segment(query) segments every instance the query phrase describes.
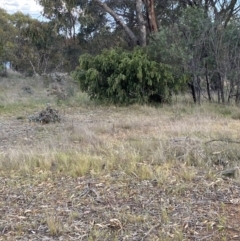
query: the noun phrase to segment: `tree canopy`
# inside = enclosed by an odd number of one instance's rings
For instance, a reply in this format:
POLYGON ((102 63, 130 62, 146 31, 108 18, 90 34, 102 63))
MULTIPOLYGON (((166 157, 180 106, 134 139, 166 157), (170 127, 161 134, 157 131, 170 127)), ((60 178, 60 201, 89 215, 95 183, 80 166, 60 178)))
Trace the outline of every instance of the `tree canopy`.
POLYGON ((177 85, 179 90, 185 91, 189 89, 195 103, 200 102, 203 97, 210 101, 229 102, 234 98, 236 102, 240 102, 240 83, 239 79, 240 49, 240 24, 239 20, 240 2, 236 0, 173 0, 169 1, 143 0, 35 0, 44 7, 42 14, 47 21, 41 22, 19 12, 11 15, 4 10, 0 8, 0 67, 4 67, 4 63, 9 62, 13 68, 28 75, 37 74, 43 74, 57 70, 70 72, 75 70, 79 63, 79 57, 85 54, 97 56, 105 49, 121 48, 125 51, 134 51, 137 45, 146 53, 150 61, 169 66, 175 81, 179 81, 177 85))

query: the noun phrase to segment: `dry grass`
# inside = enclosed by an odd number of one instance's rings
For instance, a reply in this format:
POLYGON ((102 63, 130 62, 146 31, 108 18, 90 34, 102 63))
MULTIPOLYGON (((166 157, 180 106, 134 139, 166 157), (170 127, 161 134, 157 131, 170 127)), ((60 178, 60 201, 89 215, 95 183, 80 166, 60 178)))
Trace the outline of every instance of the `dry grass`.
POLYGON ((31 85, 35 94, 20 96, 19 91, 20 85, 30 85, 29 79, 16 83, 12 80, 7 84, 5 79, 0 85, 1 105, 5 106, 1 116, 0 171, 1 175, 0 206, 0 226, 1 240, 239 240, 239 202, 240 187, 238 177, 234 179, 223 177, 220 171, 239 165, 240 151, 238 140, 240 140, 240 123, 237 118, 239 110, 234 106, 219 106, 206 104, 195 106, 188 102, 174 104, 157 108, 136 105, 128 107, 102 106, 88 100, 86 96, 79 93, 60 103, 56 98, 47 97, 43 83, 38 79, 38 86, 31 85), (28 123, 26 116, 44 107, 44 102, 49 102, 59 110, 64 120, 60 123, 45 125, 28 123), (37 101, 31 106, 28 102, 36 97, 37 101), (6 98, 11 93, 18 98, 6 98))

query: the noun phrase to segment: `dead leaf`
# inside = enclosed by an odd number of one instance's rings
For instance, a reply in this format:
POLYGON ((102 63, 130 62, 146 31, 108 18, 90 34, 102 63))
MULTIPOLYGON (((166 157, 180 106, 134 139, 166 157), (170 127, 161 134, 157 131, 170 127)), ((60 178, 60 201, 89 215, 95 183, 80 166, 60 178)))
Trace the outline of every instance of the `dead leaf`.
POLYGON ((122 229, 122 225, 120 221, 117 219, 110 219, 109 222, 108 227, 115 229, 122 229))
POLYGON ((24 213, 25 215, 29 213, 32 213, 32 210, 28 209, 24 211, 24 213))

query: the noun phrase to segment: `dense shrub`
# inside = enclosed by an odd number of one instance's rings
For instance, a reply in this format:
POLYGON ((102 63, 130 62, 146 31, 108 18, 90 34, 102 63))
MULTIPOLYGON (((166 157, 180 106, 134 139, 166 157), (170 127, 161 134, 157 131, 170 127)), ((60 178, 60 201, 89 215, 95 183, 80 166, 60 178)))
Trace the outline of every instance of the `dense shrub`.
POLYGON ((130 52, 117 48, 118 49, 104 50, 100 55, 92 56, 88 54, 82 55, 79 60, 80 65, 74 73, 74 78, 78 80, 80 84, 80 88, 90 96, 90 98, 102 100, 113 103, 124 104, 141 103, 147 103, 151 101, 163 102, 169 100, 174 86, 174 80, 168 65, 160 64, 154 61, 150 60, 148 56, 143 49, 137 48, 134 51, 130 52))

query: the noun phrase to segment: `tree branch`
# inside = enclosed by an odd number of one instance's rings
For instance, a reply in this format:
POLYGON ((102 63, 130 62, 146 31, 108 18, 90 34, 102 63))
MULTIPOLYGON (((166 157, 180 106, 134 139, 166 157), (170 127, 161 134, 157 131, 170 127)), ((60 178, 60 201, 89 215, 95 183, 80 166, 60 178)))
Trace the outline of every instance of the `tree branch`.
POLYGON ((110 8, 109 8, 107 4, 102 2, 99 0, 93 0, 108 13, 113 17, 116 22, 117 23, 122 27, 133 43, 134 45, 138 45, 139 43, 138 38, 136 36, 131 30, 117 14, 110 8))
POLYGON ((231 143, 240 144, 240 141, 236 141, 229 139, 215 139, 211 140, 204 143, 207 144, 213 142, 224 142, 231 143))

